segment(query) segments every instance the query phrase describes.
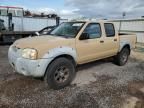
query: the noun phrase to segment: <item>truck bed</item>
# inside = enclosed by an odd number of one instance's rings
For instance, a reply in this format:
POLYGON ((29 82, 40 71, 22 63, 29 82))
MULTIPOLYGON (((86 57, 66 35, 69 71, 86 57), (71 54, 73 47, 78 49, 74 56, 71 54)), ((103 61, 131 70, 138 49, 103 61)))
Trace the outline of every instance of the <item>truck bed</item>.
POLYGON ((31 36, 35 35, 35 31, 1 31, 0 34, 0 44, 5 44, 12 43, 16 40, 22 38, 27 37, 31 35, 31 36))
POLYGON ((12 34, 21 35, 26 35, 33 34, 37 31, 1 31, 1 34, 6 35, 14 35, 12 34))
POLYGON ((131 47, 131 48, 135 48, 137 40, 137 38, 135 34, 129 33, 119 33, 120 40, 120 44, 126 43, 130 43, 131 47))

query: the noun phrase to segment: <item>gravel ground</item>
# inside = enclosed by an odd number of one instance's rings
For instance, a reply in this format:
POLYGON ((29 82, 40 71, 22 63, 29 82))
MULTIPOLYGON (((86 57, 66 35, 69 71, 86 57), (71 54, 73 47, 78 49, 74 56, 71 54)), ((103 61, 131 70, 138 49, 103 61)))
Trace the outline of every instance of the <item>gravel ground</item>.
MULTIPOLYGON (((50 108, 144 108, 144 61, 135 59, 138 58, 133 51, 132 53, 135 57, 131 58, 125 66, 120 67, 114 64, 113 64, 111 60, 103 60, 79 66, 77 69, 77 76, 73 82, 70 86, 60 90, 53 90, 48 87, 44 82, 39 79, 35 79, 30 77, 26 77, 22 75, 16 74, 11 67, 8 62, 7 55, 8 46, 0 46, 0 107, 3 108, 17 108, 15 107, 22 108, 50 108)), ((141 52, 142 58, 144 53, 141 52)))

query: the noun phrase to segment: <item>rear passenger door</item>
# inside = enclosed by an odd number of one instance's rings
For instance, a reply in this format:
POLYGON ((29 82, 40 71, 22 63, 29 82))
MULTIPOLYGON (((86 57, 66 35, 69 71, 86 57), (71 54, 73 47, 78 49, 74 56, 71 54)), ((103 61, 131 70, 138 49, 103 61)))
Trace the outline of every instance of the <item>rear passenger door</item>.
POLYGON ((105 35, 104 41, 105 47, 105 55, 108 56, 112 56, 116 54, 117 54, 119 45, 118 42, 118 36, 116 34, 114 26, 112 23, 104 23, 105 35))

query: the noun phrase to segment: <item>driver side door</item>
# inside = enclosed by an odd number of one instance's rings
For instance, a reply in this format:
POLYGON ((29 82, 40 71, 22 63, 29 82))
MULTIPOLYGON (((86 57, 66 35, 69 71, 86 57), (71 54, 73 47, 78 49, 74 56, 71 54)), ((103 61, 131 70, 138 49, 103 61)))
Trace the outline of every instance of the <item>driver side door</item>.
POLYGON ((80 64, 89 62, 94 60, 101 56, 101 53, 100 53, 102 50, 100 46, 101 46, 101 42, 103 42, 102 39, 103 38, 102 35, 101 27, 99 23, 89 23, 84 30, 82 34, 79 39, 77 39, 76 44, 76 46, 78 54, 78 63, 80 64), (80 39, 82 35, 83 37, 83 34, 87 34, 88 36, 88 38, 84 39, 80 40, 82 39, 80 39))

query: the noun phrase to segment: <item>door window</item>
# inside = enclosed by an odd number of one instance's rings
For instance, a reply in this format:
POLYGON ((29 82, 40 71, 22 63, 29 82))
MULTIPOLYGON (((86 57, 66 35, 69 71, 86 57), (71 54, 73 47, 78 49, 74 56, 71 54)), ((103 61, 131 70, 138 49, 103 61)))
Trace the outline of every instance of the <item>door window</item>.
POLYGON ((96 23, 92 23, 88 25, 84 31, 85 34, 86 32, 89 36, 89 39, 100 38, 101 36, 101 29, 100 24, 96 23))
POLYGON ((105 23, 104 25, 107 38, 108 37, 114 37, 115 35, 115 31, 114 27, 112 23, 105 23))

